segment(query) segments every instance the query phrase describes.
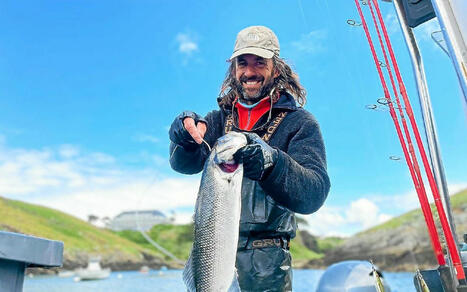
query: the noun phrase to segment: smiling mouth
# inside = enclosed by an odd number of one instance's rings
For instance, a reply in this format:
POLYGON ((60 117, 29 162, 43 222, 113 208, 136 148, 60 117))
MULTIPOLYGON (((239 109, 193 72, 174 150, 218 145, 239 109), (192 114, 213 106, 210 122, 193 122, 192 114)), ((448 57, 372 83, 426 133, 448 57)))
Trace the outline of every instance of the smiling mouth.
POLYGON ((249 80, 241 83, 245 89, 255 89, 261 86, 262 84, 262 80, 249 80))

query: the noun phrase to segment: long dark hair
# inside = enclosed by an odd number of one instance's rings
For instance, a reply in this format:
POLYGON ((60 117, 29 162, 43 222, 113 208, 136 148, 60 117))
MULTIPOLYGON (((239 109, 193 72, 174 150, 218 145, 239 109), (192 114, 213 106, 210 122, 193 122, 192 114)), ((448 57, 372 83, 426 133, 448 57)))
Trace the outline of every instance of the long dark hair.
MULTIPOLYGON (((292 95, 300 106, 304 106, 306 102, 306 91, 302 85, 300 84, 298 76, 284 60, 275 54, 272 59, 273 63, 273 70, 277 70, 279 74, 274 80, 273 88, 277 91, 286 91, 292 95)), ((237 58, 235 58, 231 63, 227 71, 226 76, 222 84, 219 99, 220 106, 221 105, 231 106, 236 97, 242 95, 238 88, 237 82, 235 78, 235 69, 237 58)))

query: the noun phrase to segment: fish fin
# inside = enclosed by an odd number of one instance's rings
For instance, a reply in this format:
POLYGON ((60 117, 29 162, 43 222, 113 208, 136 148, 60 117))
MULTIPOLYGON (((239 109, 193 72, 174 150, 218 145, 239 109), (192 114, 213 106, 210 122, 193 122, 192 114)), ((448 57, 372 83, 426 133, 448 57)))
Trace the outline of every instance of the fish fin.
POLYGON ((196 284, 194 278, 192 267, 192 259, 191 254, 185 265, 185 267, 183 273, 183 280, 187 288, 187 291, 192 292, 196 292, 196 284))
POLYGON ((240 286, 238 280, 238 276, 237 271, 235 268, 234 276, 231 284, 228 290, 228 292, 239 292, 241 291, 240 286))

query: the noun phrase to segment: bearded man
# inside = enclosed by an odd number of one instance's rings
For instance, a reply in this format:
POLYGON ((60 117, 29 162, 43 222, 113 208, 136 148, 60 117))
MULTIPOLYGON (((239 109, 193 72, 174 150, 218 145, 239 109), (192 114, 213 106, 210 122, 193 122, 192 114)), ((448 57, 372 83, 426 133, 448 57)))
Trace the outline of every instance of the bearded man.
POLYGON ((238 33, 229 68, 218 99, 219 109, 211 112, 204 118, 192 111, 185 111, 174 120, 169 131, 171 141, 170 150, 171 155, 170 162, 173 169, 184 174, 193 174, 201 171, 210 151, 203 143, 207 143, 212 147, 216 140, 231 130, 244 132, 249 143, 234 155, 236 161, 243 162, 244 176, 242 187, 242 201, 239 238, 236 264, 241 291, 292 291, 291 257, 289 251, 289 243, 296 233, 295 213, 308 214, 315 212, 323 205, 329 191, 330 184, 326 169, 325 149, 318 123, 310 113, 303 109, 306 99, 306 92, 299 82, 298 77, 279 55, 280 50, 278 38, 269 28, 262 26, 252 26, 244 29, 238 33))

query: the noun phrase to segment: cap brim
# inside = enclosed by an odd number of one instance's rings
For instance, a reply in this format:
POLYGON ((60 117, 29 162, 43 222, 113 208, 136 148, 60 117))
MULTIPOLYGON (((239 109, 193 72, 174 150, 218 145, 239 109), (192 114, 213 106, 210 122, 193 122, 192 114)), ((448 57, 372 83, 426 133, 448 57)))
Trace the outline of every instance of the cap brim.
POLYGON ((234 52, 230 58, 230 60, 231 60, 238 56, 245 54, 253 54, 259 56, 263 58, 271 58, 274 56, 274 52, 269 50, 264 49, 255 47, 247 47, 234 52))

